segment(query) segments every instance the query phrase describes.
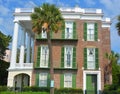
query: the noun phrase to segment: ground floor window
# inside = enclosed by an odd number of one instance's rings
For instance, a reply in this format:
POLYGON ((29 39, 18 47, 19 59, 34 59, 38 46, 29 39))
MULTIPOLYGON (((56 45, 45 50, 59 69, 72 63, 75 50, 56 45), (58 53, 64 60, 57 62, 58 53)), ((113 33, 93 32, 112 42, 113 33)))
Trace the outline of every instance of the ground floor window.
POLYGON ((47 87, 47 73, 40 73, 39 78, 39 86, 42 87, 47 87))
POLYGON ((64 87, 72 87, 72 74, 68 73, 69 74, 64 74, 64 87))

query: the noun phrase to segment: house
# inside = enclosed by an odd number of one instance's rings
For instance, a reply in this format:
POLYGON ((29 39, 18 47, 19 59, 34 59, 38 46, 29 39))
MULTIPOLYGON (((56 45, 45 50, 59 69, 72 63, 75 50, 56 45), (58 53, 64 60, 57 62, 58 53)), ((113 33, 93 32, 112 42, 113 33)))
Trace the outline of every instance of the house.
POLYGON ((10 60, 11 50, 8 49, 4 52, 6 53, 3 59, 4 61, 9 62, 10 62, 10 60))
MULTIPOLYGON (((52 53, 53 58, 54 68, 54 87, 57 88, 79 88, 83 89, 84 93, 85 94, 85 92, 92 92, 92 94, 99 94, 101 90, 103 90, 105 84, 113 82, 112 81, 111 75, 106 75, 105 72, 105 68, 108 64, 109 63, 107 59, 105 57, 105 53, 110 52, 110 24, 111 22, 109 18, 105 18, 103 17, 104 15, 101 9, 86 9, 78 7, 73 7, 75 8, 60 8, 60 10, 65 20, 65 27, 61 27, 61 28, 60 32, 56 33, 51 33, 52 47, 53 55, 52 53)), ((44 32, 38 35, 33 33, 32 30, 32 26, 31 21, 30 14, 34 12, 34 9, 27 9, 17 8, 15 9, 14 18, 14 31, 11 56, 11 61, 10 66, 8 70, 9 71, 8 80, 8 86, 13 87, 34 86, 45 87, 49 87, 50 85, 50 74, 49 68, 50 70, 49 64, 50 66, 49 59, 49 52, 47 44, 46 33, 44 32), (19 40, 19 44, 18 46, 18 42, 19 40)))

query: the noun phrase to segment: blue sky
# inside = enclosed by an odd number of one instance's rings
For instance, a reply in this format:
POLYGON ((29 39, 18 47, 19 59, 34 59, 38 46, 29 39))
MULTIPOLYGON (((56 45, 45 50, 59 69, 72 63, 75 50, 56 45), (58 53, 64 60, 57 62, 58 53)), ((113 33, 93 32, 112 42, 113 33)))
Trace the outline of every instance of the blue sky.
POLYGON ((110 27, 111 33, 111 50, 115 51, 116 52, 120 53, 120 36, 118 36, 117 31, 115 27, 116 21, 117 23, 116 16, 120 14, 120 0, 0 0, 0 31, 1 31, 5 34, 7 35, 11 35, 12 37, 13 33, 13 29, 14 25, 13 21, 14 17, 13 15, 15 8, 34 8, 35 6, 39 6, 44 3, 56 4, 56 6, 61 7, 73 7, 77 5, 79 5, 79 7, 84 8, 100 8, 102 9, 104 13, 104 17, 110 17, 112 20, 111 29, 110 27))

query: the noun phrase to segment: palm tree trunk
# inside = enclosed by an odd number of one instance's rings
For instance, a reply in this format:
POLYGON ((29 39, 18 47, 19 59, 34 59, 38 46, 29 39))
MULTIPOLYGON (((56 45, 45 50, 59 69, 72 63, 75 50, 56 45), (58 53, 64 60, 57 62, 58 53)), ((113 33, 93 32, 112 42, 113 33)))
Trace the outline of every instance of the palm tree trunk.
POLYGON ((54 87, 51 87, 51 81, 54 81, 54 73, 53 64, 52 51, 52 46, 50 36, 50 32, 48 30, 47 34, 47 38, 49 51, 49 55, 50 65, 50 94, 54 94, 54 87))

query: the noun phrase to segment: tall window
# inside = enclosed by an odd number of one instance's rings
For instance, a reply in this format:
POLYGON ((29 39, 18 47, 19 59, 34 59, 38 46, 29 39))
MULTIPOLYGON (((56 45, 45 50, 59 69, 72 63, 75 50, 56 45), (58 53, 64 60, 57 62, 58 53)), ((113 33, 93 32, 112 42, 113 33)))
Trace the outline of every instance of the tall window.
POLYGON ((95 69, 95 49, 93 48, 88 48, 87 51, 87 68, 90 69, 95 69))
POLYGON ((68 73, 69 74, 64 74, 64 87, 70 87, 71 89, 72 85, 72 74, 68 73))
POLYGON ((44 33, 42 30, 41 35, 42 33, 42 38, 47 38, 47 35, 46 30, 44 33))
POLYGON ((42 87, 47 87, 47 73, 40 73, 39 78, 39 86, 42 87))
POLYGON ((65 61, 65 68, 72 68, 72 63, 73 53, 72 55, 73 51, 73 47, 71 46, 66 46, 65 49, 65 59, 64 57, 65 61))
POLYGON ((87 26, 87 40, 90 41, 94 41, 94 23, 88 23, 87 26))
POLYGON ((41 56, 40 67, 48 67, 49 57, 49 51, 48 46, 41 46, 41 56))
POLYGON ((65 37, 66 39, 70 39, 73 38, 73 22, 69 22, 69 21, 65 23, 65 37))

